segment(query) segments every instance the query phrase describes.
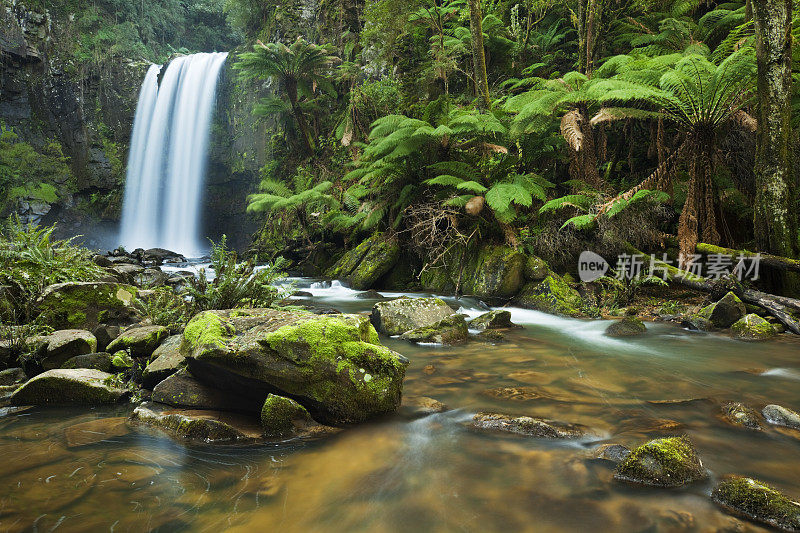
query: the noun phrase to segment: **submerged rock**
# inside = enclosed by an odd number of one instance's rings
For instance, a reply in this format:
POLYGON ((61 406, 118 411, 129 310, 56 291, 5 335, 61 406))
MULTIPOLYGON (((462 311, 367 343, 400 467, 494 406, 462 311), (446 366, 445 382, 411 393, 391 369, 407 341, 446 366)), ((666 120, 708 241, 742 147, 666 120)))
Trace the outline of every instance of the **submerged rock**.
POLYGON ((778 332, 772 324, 763 318, 755 314, 748 314, 734 323, 731 327, 731 331, 734 337, 745 340, 765 340, 776 336, 778 332))
POLYGON ((254 412, 261 406, 253 401, 228 391, 222 391, 199 382, 184 369, 170 376, 156 385, 153 390, 152 401, 179 408, 224 411, 254 412))
POLYGON ((117 403, 127 399, 131 392, 112 384, 113 375, 98 370, 86 369, 54 369, 43 373, 31 379, 17 390, 10 398, 12 405, 48 405, 77 404, 92 405, 117 403))
POLYGON ((469 321, 468 325, 472 329, 482 330, 493 329, 501 329, 517 327, 516 325, 511 322, 511 313, 506 310, 498 309, 483 314, 469 321))
POLYGON ((103 418, 73 425, 68 427, 64 431, 64 435, 68 448, 79 447, 94 444, 110 438, 127 435, 130 431, 127 424, 127 418, 123 417, 115 417, 113 418, 103 418))
POLYGON ((783 531, 800 532, 800 503, 792 500, 779 491, 760 481, 750 478, 738 476, 729 476, 720 481, 712 493, 712 500, 729 512, 743 516, 757 522, 763 523, 783 531))
POLYGON ((447 411, 448 409, 447 405, 439 401, 429 397, 419 396, 414 396, 410 397, 404 397, 400 410, 400 414, 408 418, 418 418, 447 411))
POLYGON ((416 329, 403 333, 400 337, 401 339, 417 343, 434 343, 448 345, 460 344, 465 342, 469 339, 468 327, 463 315, 458 314, 454 314, 432 325, 416 329))
POLYGON ((290 397, 302 404, 320 422, 336 425, 360 422, 376 416, 396 411, 400 404, 407 359, 380 344, 378 336, 367 317, 356 315, 319 316, 300 312, 269 309, 205 311, 192 319, 185 329, 181 350, 186 358, 191 374, 200 380, 221 389, 235 392, 261 402, 271 393, 290 397))
POLYGON ((262 429, 255 419, 243 415, 206 410, 187 410, 177 409, 150 402, 146 402, 136 407, 131 417, 132 422, 163 430, 174 436, 185 439, 207 442, 253 441, 262 438, 262 429))
POLYGON ((539 283, 533 282, 526 284, 517 296, 515 300, 518 304, 524 307, 556 315, 576 317, 581 315, 582 300, 578 292, 573 289, 564 279, 555 274, 551 274, 539 283))
POLYGON ((92 329, 100 324, 120 325, 129 323, 134 313, 132 303, 137 293, 137 289, 129 285, 105 282, 72 282, 52 285, 46 288, 37 302, 37 306, 44 322, 54 327, 63 329, 76 328, 92 329))
POLYGON ((371 320, 377 330, 388 335, 399 335, 412 330, 433 325, 448 317, 456 314, 443 300, 436 298, 412 298, 404 296, 390 301, 376 303, 372 309, 371 320))
POLYGON ((591 458, 596 460, 607 461, 618 464, 626 459, 630 455, 631 451, 628 447, 618 444, 604 444, 592 452, 591 458))
POLYGON ((707 473, 690 440, 686 437, 668 437, 653 440, 633 450, 627 458, 618 465, 615 471, 614 478, 618 480, 647 485, 662 487, 676 487, 707 478, 707 473))
POLYGON ((763 408, 762 413, 764 417, 769 424, 791 428, 800 430, 800 414, 787 408, 774 404, 770 404, 763 408))
POLYGON ((63 364, 61 368, 72 369, 81 368, 90 369, 94 369, 109 373, 113 370, 112 355, 104 352, 99 352, 72 357, 63 364))
POLYGON ((143 385, 145 388, 152 389, 157 384, 176 372, 186 365, 185 358, 180 351, 180 347, 182 339, 182 335, 175 335, 166 339, 152 354, 150 363, 146 366, 142 375, 143 385))
POLYGON ((763 428, 761 424, 759 415, 755 410, 739 402, 728 402, 722 406, 722 411, 723 419, 732 425, 741 427, 752 430, 761 431, 763 428))
POLYGON ((149 358, 159 346, 169 335, 169 330, 163 326, 145 326, 132 328, 123 332, 113 341, 107 347, 107 352, 114 353, 121 350, 129 351, 132 357, 137 358, 149 358))
POLYGON ((43 369, 48 370, 59 368, 69 359, 75 356, 93 353, 97 350, 97 341, 94 335, 88 331, 82 330, 61 330, 55 332, 50 335, 43 338, 44 346, 44 354, 41 363, 43 369))
POLYGON ((708 319, 716 328, 727 328, 746 315, 746 308, 744 303, 733 292, 729 292, 718 301, 705 307, 698 312, 699 316, 708 319))
POLYGON ((694 314, 685 318, 681 320, 681 325, 686 328, 692 331, 697 331, 706 332, 710 331, 714 329, 714 327, 710 320, 706 318, 696 314, 694 314))
POLYGON ((610 324, 605 332, 606 336, 618 338, 636 336, 642 335, 648 331, 644 323, 639 319, 635 317, 625 317, 610 324))
POLYGON ((524 416, 517 417, 496 413, 481 412, 475 415, 470 423, 471 427, 482 430, 505 432, 539 438, 558 439, 574 439, 583 437, 587 435, 587 429, 583 426, 539 418, 524 416))

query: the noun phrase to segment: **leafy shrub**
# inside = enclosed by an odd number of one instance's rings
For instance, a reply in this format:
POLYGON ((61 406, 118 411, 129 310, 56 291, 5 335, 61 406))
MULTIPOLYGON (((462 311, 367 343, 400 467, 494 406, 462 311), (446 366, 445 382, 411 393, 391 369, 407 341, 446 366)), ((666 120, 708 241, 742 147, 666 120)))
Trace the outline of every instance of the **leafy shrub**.
POLYGON ((182 297, 169 287, 157 287, 149 296, 136 299, 133 304, 135 310, 140 319, 154 325, 166 326, 172 333, 177 333, 183 329, 189 318, 189 305, 182 297))
POLYGON ((239 261, 236 252, 227 248, 226 235, 218 243, 212 242, 211 265, 215 275, 213 280, 209 280, 204 268, 200 270, 199 277, 190 280, 186 293, 191 297, 193 314, 205 310, 256 307, 269 307, 284 297, 284 289, 277 289, 272 283, 286 276, 280 270, 284 263, 279 257, 272 265, 257 268, 254 261, 239 261))

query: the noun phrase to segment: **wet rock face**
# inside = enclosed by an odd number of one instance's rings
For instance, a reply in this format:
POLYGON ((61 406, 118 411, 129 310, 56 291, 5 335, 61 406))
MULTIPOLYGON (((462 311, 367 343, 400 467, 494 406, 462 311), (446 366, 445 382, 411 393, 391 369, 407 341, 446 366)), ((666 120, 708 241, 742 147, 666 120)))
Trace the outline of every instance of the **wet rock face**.
POLYGON ((766 524, 782 531, 796 532, 800 531, 800 503, 791 499, 772 487, 755 479, 737 476, 728 476, 719 483, 712 493, 712 498, 715 502, 726 510, 735 514, 744 516, 754 521, 766 524))
POLYGON ((377 330, 388 335, 399 335, 409 331, 434 325, 456 313, 442 300, 438 298, 416 298, 402 297, 391 301, 377 303, 373 308, 371 316, 372 323, 377 330))
POLYGON ((462 279, 460 290, 465 294, 488 298, 508 299, 518 293, 525 280, 525 269, 527 257, 513 248, 495 245, 487 245, 468 250, 464 261, 454 257, 445 258, 445 268, 426 270, 421 276, 420 281, 427 290, 439 292, 451 292, 455 289, 454 280, 462 279))
POLYGON ((400 337, 401 339, 417 343, 433 343, 447 345, 452 345, 461 344, 467 341, 469 337, 468 327, 463 315, 457 314, 453 314, 430 326, 419 328, 403 333, 400 337))
POLYGON ((21 387, 11 396, 10 400, 13 405, 88 405, 111 404, 123 401, 129 396, 130 391, 117 387, 112 384, 113 375, 98 370, 82 369, 55 369, 43 373, 31 379, 21 387))
POLYGON ((615 479, 632 483, 662 487, 677 487, 707 478, 707 473, 691 442, 685 437, 669 437, 650 441, 632 451, 628 457, 617 466, 614 476, 615 479))
POLYGON ((191 374, 201 381, 220 389, 235 392, 262 403, 269 393, 292 398, 306 408, 316 420, 326 424, 341 425, 360 422, 376 416, 396 411, 400 404, 403 379, 408 360, 380 344, 377 334, 366 316, 342 315, 321 316, 298 312, 267 309, 208 311, 197 315, 186 327, 181 348, 191 374))
POLYGON ((763 318, 755 314, 749 314, 736 321, 731 327, 731 331, 734 337, 745 340, 765 340, 776 336, 778 332, 772 324, 763 318))
POLYGON ((746 306, 733 292, 729 292, 718 301, 700 310, 699 316, 710 321, 713 326, 719 328, 728 328, 740 319, 746 315, 746 306))
POLYGON ((732 425, 742 427, 750 430, 759 431, 763 429, 758 413, 750 407, 738 402, 730 402, 722 405, 722 415, 724 420, 732 425))
POLYGON ((475 415, 470 423, 471 427, 481 430, 504 432, 539 438, 558 439, 574 439, 583 437, 587 435, 587 429, 583 426, 539 418, 523 416, 517 417, 496 413, 489 413, 483 412, 475 415))
POLYGON ((762 413, 765 419, 769 424, 787 427, 800 430, 800 414, 787 408, 774 404, 764 406, 762 413))
POLYGON ((644 323, 640 319, 633 317, 626 317, 609 325, 605 332, 606 336, 618 338, 625 337, 639 336, 646 333, 647 329, 644 323))

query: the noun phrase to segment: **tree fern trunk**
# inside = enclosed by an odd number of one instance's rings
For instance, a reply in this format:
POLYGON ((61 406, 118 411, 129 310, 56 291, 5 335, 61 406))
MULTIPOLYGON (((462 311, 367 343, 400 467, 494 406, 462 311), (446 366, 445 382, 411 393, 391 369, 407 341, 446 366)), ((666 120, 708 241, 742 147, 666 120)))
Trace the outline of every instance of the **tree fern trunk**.
POLYGON ((790 124, 792 81, 791 51, 792 0, 753 0, 752 4, 755 23, 758 75, 759 110, 755 174, 756 178, 756 196, 754 216, 755 237, 758 249, 780 256, 797 257, 797 222, 795 210, 795 188, 792 165, 791 132, 790 124))
POLYGON ((287 96, 290 102, 291 109, 297 123, 300 134, 301 140, 308 155, 313 155, 313 147, 310 130, 303 113, 299 107, 298 100, 297 87, 296 82, 288 81, 286 85, 287 96))
POLYGON ((491 102, 489 94, 482 26, 482 13, 480 4, 480 0, 469 0, 470 14, 470 25, 476 90, 482 108, 487 109, 491 108, 491 102))
POLYGON ((695 132, 689 142, 690 155, 689 168, 690 179, 687 191, 687 197, 680 217, 678 230, 679 250, 683 262, 689 259, 694 254, 701 232, 704 240, 716 245, 719 241, 719 235, 716 228, 716 218, 714 210, 714 195, 712 157, 714 144, 714 132, 710 130, 701 130, 695 132))

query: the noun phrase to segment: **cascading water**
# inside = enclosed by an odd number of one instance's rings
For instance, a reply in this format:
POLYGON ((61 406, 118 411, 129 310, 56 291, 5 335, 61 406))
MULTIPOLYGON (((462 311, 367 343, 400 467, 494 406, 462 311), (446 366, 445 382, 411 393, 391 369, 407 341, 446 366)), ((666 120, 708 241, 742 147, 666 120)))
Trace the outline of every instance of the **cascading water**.
POLYGON ((121 227, 121 244, 128 249, 158 247, 176 251, 188 256, 200 256, 206 247, 200 238, 200 209, 207 163, 211 121, 215 103, 217 82, 228 53, 201 53, 177 58, 168 64, 159 85, 160 66, 151 66, 142 85, 137 106, 129 155, 121 227))

